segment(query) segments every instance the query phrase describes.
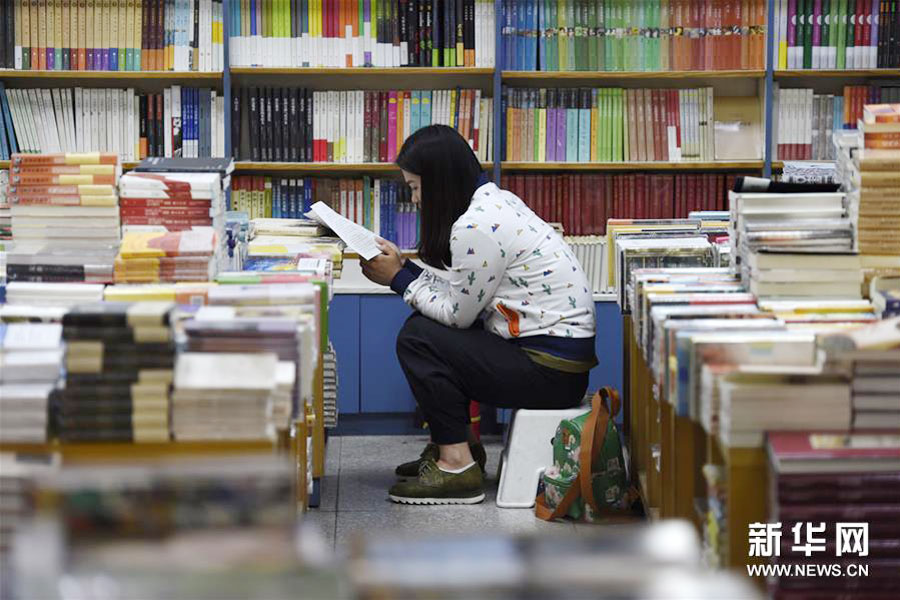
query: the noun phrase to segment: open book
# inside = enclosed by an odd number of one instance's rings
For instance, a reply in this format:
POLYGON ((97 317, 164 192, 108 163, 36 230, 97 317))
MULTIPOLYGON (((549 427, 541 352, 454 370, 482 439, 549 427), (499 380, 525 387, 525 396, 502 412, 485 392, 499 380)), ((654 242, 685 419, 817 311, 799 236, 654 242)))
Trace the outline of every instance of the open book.
POLYGON ((359 254, 364 260, 369 260, 382 253, 375 241, 376 235, 369 230, 349 220, 337 213, 323 202, 319 201, 312 205, 306 216, 329 228, 348 245, 351 249, 359 254))

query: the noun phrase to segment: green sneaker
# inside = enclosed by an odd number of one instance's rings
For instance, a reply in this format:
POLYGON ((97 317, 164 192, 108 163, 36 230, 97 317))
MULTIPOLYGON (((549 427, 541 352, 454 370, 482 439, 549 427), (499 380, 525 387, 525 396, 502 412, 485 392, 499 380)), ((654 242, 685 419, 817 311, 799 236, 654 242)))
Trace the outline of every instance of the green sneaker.
POLYGON ((399 482, 389 489, 389 498, 396 503, 423 505, 474 504, 482 502, 485 497, 483 489, 483 475, 479 466, 474 464, 461 473, 455 474, 442 471, 433 459, 428 458, 423 460, 416 480, 399 482))
MULTIPOLYGON (((439 449, 437 445, 433 443, 428 443, 422 452, 419 459, 402 464, 395 468, 395 473, 398 477, 411 478, 417 477, 421 465, 425 460, 430 459, 436 462, 439 458, 439 449)), ((468 445, 473 457, 483 473, 485 472, 486 462, 486 452, 482 442, 468 445)))

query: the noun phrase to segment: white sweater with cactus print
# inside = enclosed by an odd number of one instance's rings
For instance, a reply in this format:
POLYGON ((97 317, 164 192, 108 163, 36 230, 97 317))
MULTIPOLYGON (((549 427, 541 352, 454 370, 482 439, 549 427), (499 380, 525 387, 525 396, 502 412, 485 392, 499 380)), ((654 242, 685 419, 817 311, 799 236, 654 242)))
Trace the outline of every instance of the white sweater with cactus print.
POLYGON ((468 328, 481 316, 486 330, 505 338, 513 338, 543 335, 573 338, 586 338, 595 336, 594 304, 588 281, 579 263, 560 235, 534 213, 517 196, 489 182, 477 188, 467 211, 452 225, 451 242, 452 266, 444 277, 426 269, 404 287, 403 298, 410 306, 431 319, 451 327, 468 328))

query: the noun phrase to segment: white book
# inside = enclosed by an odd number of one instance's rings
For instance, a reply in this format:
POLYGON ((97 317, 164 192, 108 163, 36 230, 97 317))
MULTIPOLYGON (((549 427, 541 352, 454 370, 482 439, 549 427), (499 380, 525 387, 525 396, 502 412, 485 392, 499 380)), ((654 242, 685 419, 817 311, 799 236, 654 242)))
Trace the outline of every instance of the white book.
POLYGON ((714 93, 712 87, 706 87, 706 104, 707 108, 706 119, 707 144, 706 142, 707 154, 705 160, 711 161, 715 159, 715 142, 714 119, 714 93))
MULTIPOLYGON (((339 92, 339 127, 340 133, 339 138, 340 142, 340 158, 339 162, 349 163, 349 155, 348 150, 350 142, 350 134, 349 130, 350 116, 348 113, 352 108, 350 97, 351 92, 345 91, 339 92)), ((346 40, 341 40, 346 45, 346 40)))
POLYGON ((164 157, 173 157, 173 143, 171 127, 173 114, 172 107, 172 88, 166 87, 163 92, 164 100, 164 114, 163 119, 164 141, 164 157))
POLYGON ((82 101, 83 95, 83 89, 76 86, 73 90, 73 119, 75 148, 75 152, 84 152, 83 114, 83 105, 82 101))
POLYGON ((108 89, 97 90, 98 100, 98 106, 94 117, 99 125, 99 147, 101 151, 107 152, 111 151, 111 146, 109 138, 110 130, 109 119, 109 115, 108 89))
POLYGON ((91 92, 90 121, 91 141, 90 149, 100 150, 104 149, 104 141, 102 137, 100 128, 102 120, 100 118, 101 96, 104 90, 98 89, 94 89, 89 91, 91 92))
POLYGON ((218 119, 216 123, 217 139, 218 144, 216 153, 213 155, 216 157, 225 157, 225 137, 224 124, 226 116, 224 100, 224 96, 217 96, 217 111, 218 119))
POLYGON ((22 113, 20 106, 21 102, 18 89, 7 89, 7 95, 12 115, 14 131, 20 147, 20 152, 30 152, 33 148, 30 133, 25 125, 25 118, 22 113))
POLYGON ((58 119, 62 141, 62 147, 64 152, 74 152, 75 145, 70 126, 71 114, 71 106, 69 100, 72 91, 68 88, 60 88, 58 91, 58 105, 57 110, 59 114, 58 119))
POLYGON ((136 95, 132 98, 133 116, 133 121, 132 125, 133 129, 133 155, 135 160, 140 159, 140 110, 139 97, 136 95))
POLYGON ((67 135, 67 128, 65 122, 65 116, 62 104, 62 100, 59 88, 53 88, 49 90, 53 111, 54 119, 59 137, 60 151, 66 152, 68 140, 67 135))
POLYGON ((51 93, 49 89, 42 89, 40 92, 45 114, 45 119, 44 123, 49 126, 48 132, 49 152, 58 152, 62 151, 60 135, 60 129, 57 123, 56 111, 54 109, 51 93))
MULTIPOLYGON (((480 160, 484 160, 481 158, 481 151, 483 147, 482 139, 483 135, 480 129, 483 118, 483 103, 481 99, 481 90, 475 90, 473 103, 473 121, 471 126, 472 136, 470 140, 470 145, 476 152, 480 160), (479 141, 477 149, 475 145, 475 137, 477 131, 479 141)), ((543 148, 539 149, 539 160, 544 163, 546 159, 542 158, 543 148)))
POLYGON ((32 121, 32 125, 37 134, 36 138, 38 142, 38 150, 45 153, 52 151, 49 140, 50 130, 50 124, 44 109, 41 90, 37 89, 28 89, 26 92, 28 96, 28 102, 25 106, 30 112, 32 121))
POLYGON ((76 152, 78 147, 78 138, 76 134, 76 124, 75 119, 76 115, 75 108, 75 93, 74 89, 65 89, 65 105, 67 113, 66 117, 68 125, 68 135, 70 147, 72 152, 76 152))

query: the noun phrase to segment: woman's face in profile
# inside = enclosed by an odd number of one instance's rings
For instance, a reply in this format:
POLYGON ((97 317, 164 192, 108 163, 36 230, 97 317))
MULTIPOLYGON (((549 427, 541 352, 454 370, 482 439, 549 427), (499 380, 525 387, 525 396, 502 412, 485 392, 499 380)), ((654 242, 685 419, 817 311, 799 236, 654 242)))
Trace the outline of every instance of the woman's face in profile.
POLYGON ((417 206, 421 203, 420 197, 421 191, 421 176, 413 174, 401 169, 402 174, 404 179, 409 186, 411 191, 411 202, 417 206))

